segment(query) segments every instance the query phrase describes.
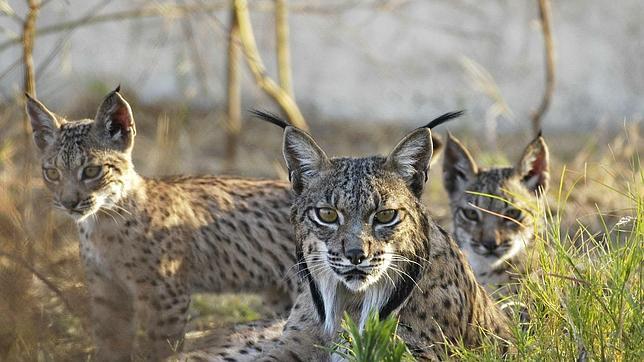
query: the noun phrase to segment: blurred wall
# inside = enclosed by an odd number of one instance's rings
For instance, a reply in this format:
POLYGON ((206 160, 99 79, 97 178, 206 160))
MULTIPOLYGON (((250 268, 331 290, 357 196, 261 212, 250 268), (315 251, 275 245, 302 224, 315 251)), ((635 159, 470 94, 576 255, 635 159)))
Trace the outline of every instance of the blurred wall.
MULTIPOLYGON (((512 112, 498 118, 501 130, 524 124, 540 101, 543 85, 543 46, 535 1, 505 0, 459 0, 415 1, 395 0, 391 1, 291 1, 295 9, 290 15, 293 74, 296 97, 308 119, 320 118, 419 123, 440 113, 458 108, 467 108, 471 118, 483 120, 495 101, 478 87, 464 64, 476 64, 493 78, 500 95, 512 112)), ((110 88, 121 82, 129 94, 135 93, 147 101, 171 100, 177 102, 187 101, 205 108, 221 107, 224 102, 227 11, 195 15, 188 21, 182 18, 148 18, 95 25, 37 38, 35 55, 36 64, 41 64, 57 45, 61 51, 38 79, 39 97, 59 109, 72 108, 77 100, 97 83, 110 88)), ((605 122, 619 127, 625 119, 639 121, 644 113, 644 1, 554 0, 553 5, 554 29, 557 54, 557 86, 552 106, 545 119, 545 127, 575 129, 605 122)), ((82 17, 92 13, 102 14, 154 4, 160 2, 115 0, 111 1, 54 0, 43 10, 38 22, 39 27, 82 17)), ((253 12, 255 33, 270 74, 275 75, 272 15, 263 3, 249 2, 265 9, 253 12)), ((244 65, 244 103, 246 107, 276 107, 252 85, 252 77, 244 65)), ((0 79, 0 102, 20 92, 21 75, 19 67, 0 79)), ((0 53, 0 73, 20 56, 20 47, 15 47, 0 53)), ((5 17, 0 17, 0 43, 19 30, 16 24, 5 17)), ((17 14, 24 14, 24 1, 8 0, 17 14)), ((225 2, 187 1, 184 4, 216 4, 225 2)))

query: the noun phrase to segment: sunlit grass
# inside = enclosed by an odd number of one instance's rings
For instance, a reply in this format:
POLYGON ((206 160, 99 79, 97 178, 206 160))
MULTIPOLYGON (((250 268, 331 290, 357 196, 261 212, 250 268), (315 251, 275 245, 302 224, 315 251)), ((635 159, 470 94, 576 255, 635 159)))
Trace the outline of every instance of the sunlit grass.
MULTIPOLYGON (((621 137, 609 148, 593 147, 572 161, 563 180, 561 198, 555 190, 549 196, 556 201, 547 206, 554 211, 553 217, 544 220, 547 226, 541 237, 545 241, 561 245, 552 253, 542 252, 543 263, 549 263, 542 274, 537 273, 525 282, 525 291, 519 298, 529 306, 533 319, 527 332, 517 330, 517 350, 520 357, 534 359, 557 359, 558 354, 575 359, 582 341, 589 359, 642 360, 642 325, 637 316, 641 315, 642 177, 632 150, 638 146, 636 138, 621 137), (630 221, 614 226, 627 215, 630 221), (599 308, 601 300, 608 311, 599 308), (629 176, 616 180, 630 170, 629 176), (574 185, 574 192, 566 192, 574 185), (556 342, 556 349, 549 349, 556 342)), ((18 105, 0 110, 0 251, 13 257, 0 256, 0 361, 63 360, 86 360, 92 353, 91 333, 87 317, 89 305, 83 275, 78 256, 78 241, 74 224, 64 216, 52 211, 49 195, 42 185, 37 162, 33 162, 30 171, 24 172, 25 158, 31 157, 23 152, 22 109, 18 105), (53 290, 20 262, 22 261, 48 280, 58 291, 53 290)), ((134 151, 136 168, 146 175, 219 173, 222 164, 223 132, 220 124, 204 113, 187 114, 184 107, 177 110, 133 104, 138 132, 134 151), (184 127, 178 129, 176 121, 179 116, 184 127)), ((357 124, 312 124, 312 132, 339 155, 372 153, 376 150, 388 151, 393 131, 403 134, 405 130, 399 126, 370 126, 367 130, 357 124)), ((275 164, 283 165, 279 151, 281 133, 270 126, 249 121, 244 126, 237 173, 245 176, 278 177, 275 164)), ((264 317, 259 298, 196 296, 191 309, 191 328, 207 328, 264 317)), ((447 202, 439 180, 440 163, 432 167, 426 200, 433 214, 447 215, 447 202)), ((477 360, 499 358, 494 352, 464 351, 463 359, 477 360)), ((101 91, 88 102, 83 102, 84 111, 69 115, 92 114, 105 92, 101 91)), ((513 156, 509 155, 490 155, 490 163, 513 156)))
POLYGON ((345 312, 342 323, 343 335, 342 341, 337 343, 330 351, 350 362, 367 362, 376 361, 391 362, 414 361, 404 342, 396 335, 397 323, 397 319, 393 316, 383 320, 380 320, 377 312, 372 312, 368 317, 365 323, 362 333, 357 324, 351 319, 349 315, 345 312))
MULTIPOLYGON (((584 173, 570 172, 564 167, 558 183, 545 202, 534 204, 530 212, 538 219, 534 263, 525 278, 520 281, 518 296, 502 302, 515 301, 512 328, 515 339, 508 355, 503 357, 499 354, 498 339, 490 338, 481 348, 469 349, 458 344, 449 346, 450 358, 465 361, 494 361, 501 360, 524 361, 644 361, 644 324, 643 311, 644 293, 642 288, 644 257, 644 173, 641 168, 637 150, 627 153, 620 164, 613 153, 605 155, 599 162, 615 162, 607 169, 600 165, 585 165, 584 173), (578 198, 571 200, 578 192, 593 193, 595 213, 580 213, 576 208, 578 198), (611 210, 602 210, 598 200, 611 200, 611 210), (521 320, 521 312, 527 313, 528 321, 521 320), (622 203, 615 209, 614 199, 622 203)), ((360 349, 354 343, 347 354, 355 356, 360 349)), ((397 337, 389 334, 389 343, 393 343, 397 337)), ((372 338, 366 330, 361 338, 372 338)))

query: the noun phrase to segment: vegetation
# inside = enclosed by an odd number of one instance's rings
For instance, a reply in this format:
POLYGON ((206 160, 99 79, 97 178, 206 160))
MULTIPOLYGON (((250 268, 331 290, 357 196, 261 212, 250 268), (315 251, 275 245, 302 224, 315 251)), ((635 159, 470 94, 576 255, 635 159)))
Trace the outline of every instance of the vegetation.
POLYGON ((342 323, 343 333, 343 341, 336 344, 331 352, 338 355, 350 362, 357 362, 378 361, 389 362, 412 361, 413 359, 404 342, 396 335, 397 325, 397 320, 393 315, 381 321, 377 312, 372 312, 367 319, 364 326, 364 330, 361 332, 359 326, 351 319, 349 315, 345 312, 342 323))
MULTIPOLYGON (((644 252, 644 173, 640 167, 639 153, 633 153, 630 162, 624 159, 623 168, 613 167, 600 180, 587 176, 573 177, 570 186, 566 187, 566 168, 562 172, 553 205, 547 201, 529 211, 540 216, 542 223, 537 228, 536 263, 526 279, 520 281, 520 295, 514 300, 501 301, 514 311, 513 328, 516 341, 509 360, 559 361, 563 360, 640 361, 644 358, 644 322, 642 318, 644 295, 642 288, 644 252), (593 192, 624 202, 620 208, 606 213, 597 207, 596 220, 601 226, 597 231, 591 231, 592 227, 578 218, 575 225, 565 225, 566 213, 574 211, 571 195, 575 194, 577 185, 594 182, 593 192)), ((377 316, 367 324, 362 336, 352 320, 345 320, 344 326, 349 336, 349 350, 341 353, 352 361, 370 361, 377 360, 398 361, 405 360, 404 354, 395 353, 399 339, 395 334, 395 321, 391 318, 378 323, 377 316)), ((501 360, 496 347, 501 341, 492 338, 483 347, 473 350, 456 343, 449 346, 453 357, 465 361, 484 361, 501 360)), ((603 158, 616 160, 614 154, 603 158)))

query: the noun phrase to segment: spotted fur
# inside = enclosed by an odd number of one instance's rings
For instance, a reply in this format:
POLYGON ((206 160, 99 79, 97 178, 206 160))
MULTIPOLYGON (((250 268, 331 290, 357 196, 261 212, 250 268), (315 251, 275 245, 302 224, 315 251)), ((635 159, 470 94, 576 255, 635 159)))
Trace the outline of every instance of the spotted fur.
POLYGON ((295 262, 293 237, 289 217, 292 195, 287 182, 215 177, 176 177, 160 179, 142 177, 133 169, 131 154, 136 130, 130 107, 118 92, 107 95, 94 120, 68 121, 51 113, 38 100, 28 99, 27 109, 34 131, 34 139, 41 153, 44 181, 52 193, 54 205, 76 219, 80 236, 80 253, 91 298, 92 320, 96 345, 96 358, 100 360, 159 359, 181 349, 191 294, 195 292, 216 292, 237 291, 262 292, 280 305, 275 306, 280 313, 288 310, 297 293, 297 279, 289 275, 295 262))
POLYGON ((548 150, 543 137, 539 136, 529 144, 516 167, 498 167, 487 169, 480 169, 466 148, 453 136, 449 134, 446 147, 443 170, 444 185, 449 195, 455 238, 469 261, 478 280, 493 296, 500 298, 516 293, 516 278, 523 274, 533 258, 534 234, 536 221, 531 214, 531 210, 535 210, 539 195, 547 189, 549 176, 548 165, 548 150))
POLYGON ((296 233, 298 267, 307 287, 298 297, 281 335, 260 341, 259 352, 240 352, 240 346, 233 344, 225 348, 214 348, 199 357, 217 361, 324 361, 330 359, 327 347, 337 340, 341 315, 346 311, 362 327, 369 312, 377 310, 382 317, 396 315, 399 320, 399 334, 416 357, 423 360, 436 360, 446 357, 445 341, 454 342, 461 341, 468 347, 478 346, 487 331, 507 340, 511 339, 506 319, 476 280, 462 253, 446 232, 434 223, 420 199, 432 153, 431 132, 425 128, 418 129, 406 136, 387 157, 345 158, 329 158, 308 134, 287 126, 284 137, 284 154, 296 195, 290 216, 296 233), (394 218, 384 217, 379 212, 395 209, 394 218))

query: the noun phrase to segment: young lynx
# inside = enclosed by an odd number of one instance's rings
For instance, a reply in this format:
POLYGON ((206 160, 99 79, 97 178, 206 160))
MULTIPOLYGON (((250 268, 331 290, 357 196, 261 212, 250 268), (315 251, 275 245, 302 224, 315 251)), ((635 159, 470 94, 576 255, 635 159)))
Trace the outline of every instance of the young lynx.
POLYGON ((491 293, 498 297, 503 297, 513 292, 514 285, 511 281, 524 270, 529 263, 533 244, 535 220, 528 211, 536 200, 539 194, 547 189, 549 176, 548 165, 548 149, 541 134, 527 146, 519 162, 515 167, 483 169, 479 168, 466 148, 450 134, 447 141, 443 171, 444 185, 449 195, 453 221, 454 236, 470 263, 478 281, 491 293))
POLYGON ((80 252, 90 296, 97 360, 160 359, 181 347, 191 292, 251 291, 266 292, 286 306, 296 295, 296 278, 290 278, 287 273, 295 262, 292 229, 289 220, 289 211, 292 198, 288 183, 216 177, 178 177, 163 179, 144 178, 135 172, 131 158, 136 130, 131 108, 116 89, 106 97, 93 120, 68 121, 52 113, 35 99, 28 98, 27 109, 32 124, 35 142, 41 154, 43 180, 52 193, 54 206, 68 213, 77 223, 80 236, 80 252), (132 343, 138 334, 138 344, 132 343))
MULTIPOLYGON (((382 318, 394 313, 399 319, 399 334, 416 357, 425 360, 437 360, 443 357, 442 341, 461 342, 468 346, 478 346, 485 331, 492 332, 505 339, 510 340, 506 319, 477 282, 459 249, 446 232, 434 223, 420 200, 427 177, 432 150, 431 133, 428 128, 420 128, 407 135, 387 157, 345 158, 329 158, 308 134, 292 127, 285 127, 283 150, 295 196, 291 217, 296 236, 298 266, 308 288, 298 296, 281 336, 274 340, 249 339, 241 346, 225 346, 209 355, 212 360, 239 361, 326 361, 330 355, 323 347, 337 341, 340 319, 346 310, 362 327, 370 311, 378 311, 382 318)), ((441 119, 451 119, 455 114, 448 114, 441 119)))

